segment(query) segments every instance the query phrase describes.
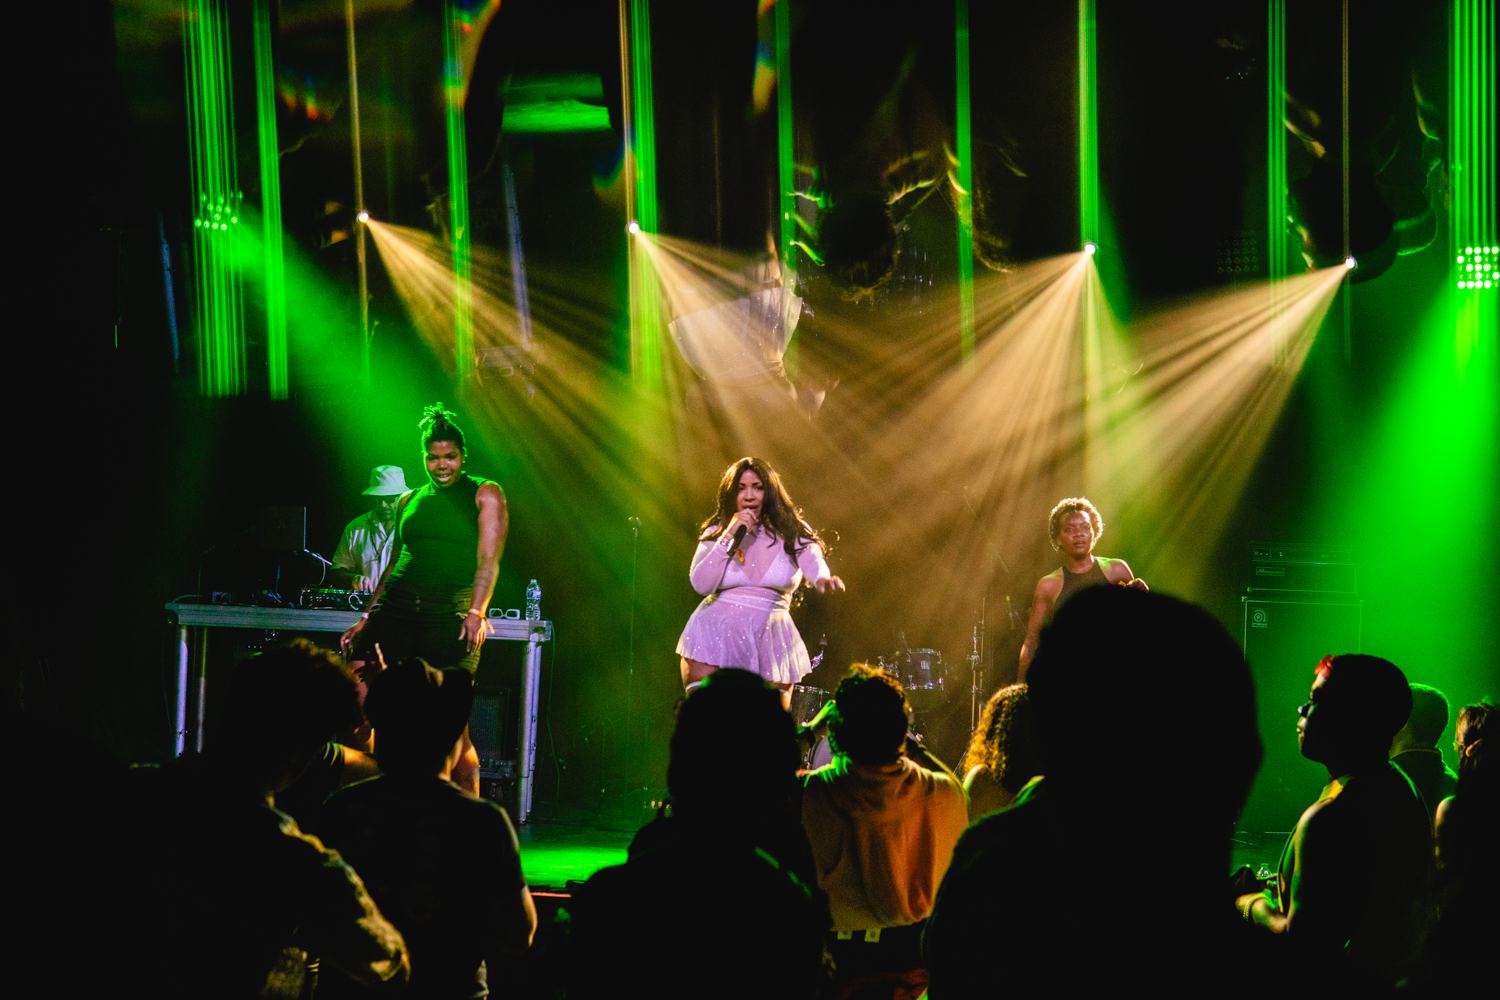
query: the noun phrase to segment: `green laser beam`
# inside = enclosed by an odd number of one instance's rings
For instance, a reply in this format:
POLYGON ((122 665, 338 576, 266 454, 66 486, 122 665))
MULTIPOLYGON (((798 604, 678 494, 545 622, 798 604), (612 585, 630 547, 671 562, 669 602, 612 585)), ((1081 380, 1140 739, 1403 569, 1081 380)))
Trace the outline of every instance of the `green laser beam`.
POLYGON ((1496 85, 1495 0, 1453 0, 1450 19, 1450 139, 1449 164, 1451 195, 1450 250, 1457 268, 1450 293, 1454 295, 1454 361, 1460 373, 1468 372, 1478 359, 1492 360, 1497 350, 1497 297, 1500 293, 1500 228, 1497 224, 1495 91, 1496 85))
POLYGON ((958 192, 957 199, 959 287, 960 305, 960 348, 963 365, 968 368, 973 362, 975 331, 974 296, 972 112, 970 58, 970 25, 968 0, 957 0, 955 8, 956 117, 955 138, 958 192))
POLYGON ((1095 0, 1078 0, 1078 123, 1080 244, 1092 242, 1098 244, 1100 237, 1100 194, 1098 144, 1096 21, 1095 0))
MULTIPOLYGON (((777 124, 780 260, 783 294, 783 323, 790 323, 792 308, 791 302, 798 268, 797 251, 797 201, 795 189, 795 124, 793 114, 791 62, 791 27, 790 0, 778 0, 774 9, 776 77, 777 124)), ((798 361, 797 343, 794 338, 788 345, 782 360, 785 369, 790 376, 796 376, 798 361)))
POLYGON ((237 176, 230 38, 227 12, 223 0, 185 0, 182 17, 190 176, 194 202, 195 325, 197 330, 199 390, 206 396, 236 395, 245 391, 247 366, 243 292, 234 259, 235 248, 229 231, 237 225, 242 196, 237 176))
MULTIPOLYGON (((627 132, 628 153, 633 163, 633 221, 637 223, 642 234, 656 234, 659 224, 656 172, 656 140, 654 122, 654 96, 652 76, 650 0, 623 0, 628 3, 629 93, 630 127, 627 132)), ((657 277, 648 257, 632 240, 629 251, 630 289, 630 362, 633 376, 645 386, 658 387, 663 384, 662 313, 657 277)))
POLYGON ((276 114, 277 102, 271 29, 270 0, 256 0, 252 16, 256 91, 257 134, 261 188, 261 200, 267 364, 269 394, 274 399, 286 399, 289 392, 285 274, 279 170, 279 145, 276 114))
POLYGON ((448 157, 450 225, 455 293, 454 324, 454 356, 457 378, 461 381, 469 376, 473 367, 473 315, 472 252, 468 190, 466 134, 464 119, 464 77, 460 41, 469 15, 453 0, 444 0, 444 115, 448 157))

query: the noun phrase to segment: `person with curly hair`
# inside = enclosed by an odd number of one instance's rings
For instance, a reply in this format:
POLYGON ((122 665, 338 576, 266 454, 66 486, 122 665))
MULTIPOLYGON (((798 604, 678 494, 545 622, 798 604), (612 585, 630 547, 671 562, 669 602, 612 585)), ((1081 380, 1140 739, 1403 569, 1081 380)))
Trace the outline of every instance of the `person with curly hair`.
POLYGON ((1457 715, 1454 746, 1459 762, 1457 790, 1438 805, 1436 826, 1438 915, 1418 972, 1412 976, 1412 984, 1429 995, 1457 995, 1472 982, 1474 970, 1484 967, 1493 955, 1494 942, 1500 939, 1500 913, 1494 903, 1500 892, 1500 773, 1493 751, 1500 733, 1500 708, 1489 698, 1462 708, 1457 715))
POLYGON ((1036 586, 1025 638, 1020 651, 1018 680, 1024 680, 1036 650, 1042 628, 1066 599, 1077 591, 1093 585, 1116 584, 1149 591, 1146 582, 1136 577, 1125 560, 1094 555, 1094 548, 1104 529, 1104 521, 1094 504, 1085 497, 1069 497, 1059 501, 1050 512, 1048 525, 1050 544, 1063 555, 1063 565, 1040 579, 1036 586))
POLYGON ((837 996, 916 996, 926 984, 920 951, 921 935, 954 850, 969 820, 961 781, 910 733, 910 707, 900 681, 885 670, 855 663, 836 688, 829 727, 835 755, 831 763, 803 775, 802 819, 811 847, 819 885, 828 895, 835 934, 829 944, 838 975, 837 996))
POLYGON ((969 801, 970 821, 1010 805, 1025 786, 1042 772, 1032 742, 1032 713, 1026 684, 1018 683, 1003 687, 995 692, 987 702, 959 769, 964 776, 963 785, 969 801))

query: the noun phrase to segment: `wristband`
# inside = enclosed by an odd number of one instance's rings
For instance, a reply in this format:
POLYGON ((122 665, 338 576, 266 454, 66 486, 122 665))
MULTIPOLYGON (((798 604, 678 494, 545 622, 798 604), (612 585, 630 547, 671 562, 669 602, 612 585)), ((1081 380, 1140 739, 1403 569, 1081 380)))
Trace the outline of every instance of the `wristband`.
POLYGON ((484 617, 483 612, 476 608, 469 608, 466 616, 477 616, 484 617))
POLYGON ((370 617, 370 612, 366 611, 366 612, 361 613, 360 618, 363 620, 368 620, 370 617))

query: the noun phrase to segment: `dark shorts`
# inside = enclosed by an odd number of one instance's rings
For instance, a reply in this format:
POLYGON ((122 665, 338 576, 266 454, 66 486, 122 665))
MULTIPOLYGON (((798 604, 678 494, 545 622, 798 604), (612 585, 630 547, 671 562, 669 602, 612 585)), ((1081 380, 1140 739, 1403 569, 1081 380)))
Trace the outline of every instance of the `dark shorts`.
POLYGON ((377 659, 373 646, 378 643, 387 666, 414 656, 421 657, 437 669, 462 669, 473 675, 477 670, 480 654, 478 650, 468 652, 464 641, 458 637, 466 613, 456 612, 415 614, 382 607, 373 613, 358 638, 351 659, 373 662, 377 659))

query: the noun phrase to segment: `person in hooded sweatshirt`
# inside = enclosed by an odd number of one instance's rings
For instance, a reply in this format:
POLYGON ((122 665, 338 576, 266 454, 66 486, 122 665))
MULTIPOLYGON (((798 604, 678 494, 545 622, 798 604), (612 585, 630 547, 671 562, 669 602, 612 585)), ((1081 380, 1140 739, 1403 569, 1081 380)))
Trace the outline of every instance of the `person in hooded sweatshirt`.
POLYGON ((805 774, 801 817, 811 845, 818 883, 828 897, 836 936, 831 948, 841 980, 925 977, 920 956, 920 935, 958 840, 968 822, 966 797, 959 778, 908 734, 909 709, 900 682, 887 672, 857 663, 836 689, 829 727, 835 757, 830 764, 805 774))

